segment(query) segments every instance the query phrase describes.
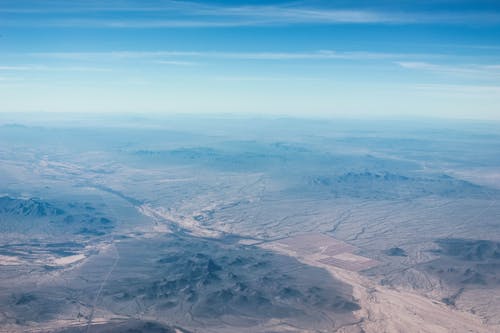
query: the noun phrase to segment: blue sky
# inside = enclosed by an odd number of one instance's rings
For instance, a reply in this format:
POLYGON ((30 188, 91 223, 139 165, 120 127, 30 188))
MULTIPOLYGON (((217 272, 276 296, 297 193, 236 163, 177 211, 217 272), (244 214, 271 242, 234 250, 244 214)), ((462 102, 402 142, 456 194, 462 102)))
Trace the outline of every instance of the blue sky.
POLYGON ((106 112, 227 113, 335 117, 404 117, 427 116, 452 118, 500 119, 500 3, 496 1, 454 1, 448 0, 424 1, 193 1, 143 0, 116 1, 78 0, 0 0, 0 112, 106 112))

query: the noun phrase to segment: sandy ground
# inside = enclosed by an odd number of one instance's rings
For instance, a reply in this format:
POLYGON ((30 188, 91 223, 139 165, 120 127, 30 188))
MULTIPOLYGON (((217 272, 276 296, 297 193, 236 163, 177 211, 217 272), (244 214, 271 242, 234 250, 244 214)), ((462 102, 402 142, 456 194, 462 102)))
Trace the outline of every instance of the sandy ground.
POLYGON ((188 216, 184 216, 176 215, 160 207, 159 208, 155 208, 147 204, 143 204, 138 208, 141 213, 152 218, 157 222, 166 224, 166 230, 171 229, 167 226, 170 224, 175 224, 187 230, 196 236, 203 237, 211 237, 216 238, 221 236, 220 232, 214 230, 210 230, 200 226, 199 222, 188 216))
POLYGON ((71 264, 77 262, 86 258, 87 257, 83 254, 77 254, 79 255, 75 255, 58 258, 53 260, 53 263, 59 266, 63 266, 71 264))
POLYGON ((392 289, 382 286, 375 285, 355 272, 342 271, 329 267, 325 267, 335 277, 351 285, 353 289, 354 297, 358 299, 362 309, 355 314, 364 321, 360 325, 366 333, 385 332, 389 333, 402 332, 442 333, 449 332, 468 332, 487 333, 500 332, 500 327, 493 327, 484 324, 479 317, 469 313, 453 309, 443 304, 408 291, 392 289))
POLYGON ((303 263, 323 268, 329 271, 333 277, 351 285, 353 289, 353 294, 362 308, 354 314, 360 319, 360 323, 355 326, 342 328, 339 332, 346 333, 411 333, 415 332, 422 333, 491 333, 500 332, 500 326, 493 326, 485 324, 479 317, 467 312, 460 311, 410 291, 401 289, 396 289, 379 285, 373 282, 356 272, 346 270, 317 262, 324 257, 320 254, 300 255, 278 244, 268 243, 264 247, 295 257, 303 263))
POLYGON ((0 266, 3 265, 20 265, 24 262, 17 257, 12 256, 8 256, 0 255, 0 266))

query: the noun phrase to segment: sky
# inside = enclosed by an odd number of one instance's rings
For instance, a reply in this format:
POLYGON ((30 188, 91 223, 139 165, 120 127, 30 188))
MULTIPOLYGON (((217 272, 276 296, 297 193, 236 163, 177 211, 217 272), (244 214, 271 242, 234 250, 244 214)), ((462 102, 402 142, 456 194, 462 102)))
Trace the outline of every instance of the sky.
POLYGON ((447 0, 269 1, 72 0, 0 0, 0 112, 60 112, 97 113, 106 112, 195 114, 200 113, 277 115, 323 117, 428 117, 500 120, 500 1, 447 0))

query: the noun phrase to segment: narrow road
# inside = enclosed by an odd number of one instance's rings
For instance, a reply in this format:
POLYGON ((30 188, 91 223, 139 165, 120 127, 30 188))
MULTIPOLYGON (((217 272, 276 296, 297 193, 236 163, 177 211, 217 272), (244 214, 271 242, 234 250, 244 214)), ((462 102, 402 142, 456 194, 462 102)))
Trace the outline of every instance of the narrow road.
POLYGON ((102 291, 104 287, 115 268, 120 258, 120 256, 118 250, 115 245, 113 245, 116 252, 116 256, 104 279, 102 281, 95 296, 95 297, 88 320, 87 325, 85 331, 87 333, 89 333, 93 318, 95 310, 96 307, 102 291))

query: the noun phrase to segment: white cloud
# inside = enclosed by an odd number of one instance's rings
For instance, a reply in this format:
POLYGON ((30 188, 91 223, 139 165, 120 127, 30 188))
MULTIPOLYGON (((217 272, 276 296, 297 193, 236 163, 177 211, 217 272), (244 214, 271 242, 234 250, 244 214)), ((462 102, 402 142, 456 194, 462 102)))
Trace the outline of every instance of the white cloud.
POLYGON ((234 81, 239 82, 250 81, 248 82, 257 81, 262 81, 266 82, 275 81, 288 81, 286 82, 295 81, 319 81, 324 80, 323 78, 305 77, 296 77, 284 76, 280 77, 276 76, 219 76, 214 78, 215 80, 220 81, 234 81))
POLYGON ((0 66, 0 71, 18 71, 33 70, 33 66, 0 66))
POLYGON ((491 77, 500 77, 500 65, 478 65, 474 64, 452 65, 446 65, 423 62, 396 62, 400 67, 413 70, 417 70, 440 73, 446 74, 459 75, 467 75, 491 77))
POLYGON ((62 71, 91 72, 104 72, 111 71, 111 69, 104 68, 90 67, 69 66, 67 67, 53 67, 42 65, 18 65, 14 66, 0 66, 0 71, 62 71))
POLYGON ((190 61, 172 60, 157 60, 159 61, 155 61, 155 63, 159 64, 177 66, 195 66, 199 65, 199 63, 190 61))
POLYGON ((11 77, 0 77, 0 81, 4 82, 19 81, 23 81, 24 79, 25 78, 11 77))
POLYGON ((482 96, 486 95, 493 96, 498 98, 500 95, 500 86, 490 85, 463 85, 441 84, 420 84, 414 86, 414 90, 418 91, 435 94, 442 94, 463 95, 482 96))
POLYGON ((253 60, 323 60, 334 59, 357 60, 367 60, 409 58, 420 57, 435 57, 440 56, 435 54, 406 54, 388 53, 366 52, 340 52, 329 50, 323 50, 307 52, 229 52, 207 51, 171 51, 165 50, 163 51, 121 51, 99 52, 52 52, 32 53, 27 55, 38 57, 79 60, 98 59, 110 59, 145 58, 158 59, 174 57, 191 58, 207 58, 253 60))
POLYGON ((1 20, 0 25, 9 26, 39 25, 43 26, 107 28, 126 28, 215 27, 253 26, 307 24, 370 24, 374 23, 383 24, 425 24, 429 23, 450 24, 472 23, 489 24, 500 24, 500 14, 491 12, 427 12, 417 11, 413 12, 383 11, 361 8, 348 8, 316 7, 308 6, 304 3, 293 2, 276 5, 230 6, 215 5, 198 2, 170 1, 154 2, 149 5, 146 1, 138 2, 108 1, 104 7, 101 2, 89 1, 52 1, 46 6, 17 6, 0 7, 0 12, 20 15, 22 19, 1 20), (116 13, 125 12, 131 13, 127 19, 116 19, 114 15, 102 14, 101 18, 88 18, 88 12, 116 13), (50 14, 56 17, 43 17, 44 14, 50 14))

